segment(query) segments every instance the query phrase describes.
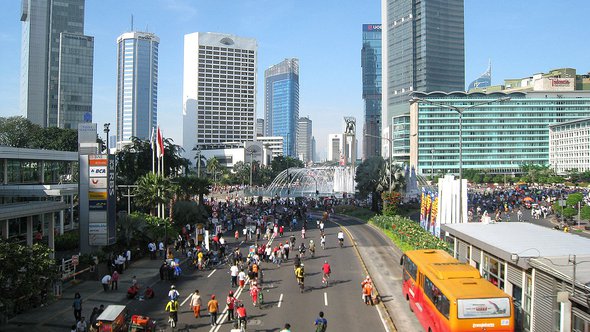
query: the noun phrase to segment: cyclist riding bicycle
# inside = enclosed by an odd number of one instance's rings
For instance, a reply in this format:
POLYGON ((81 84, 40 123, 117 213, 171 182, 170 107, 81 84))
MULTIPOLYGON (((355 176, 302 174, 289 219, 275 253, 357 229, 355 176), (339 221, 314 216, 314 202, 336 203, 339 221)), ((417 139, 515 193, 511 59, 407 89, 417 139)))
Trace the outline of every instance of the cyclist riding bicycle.
POLYGON ((331 269, 330 264, 329 264, 326 259, 322 268, 323 277, 322 279, 322 283, 328 285, 329 277, 330 279, 331 269))
POLYGON ((339 232, 337 236, 341 247, 343 246, 344 238, 344 234, 342 230, 340 231, 339 232))
POLYGON ((302 263, 295 271, 296 278, 299 285, 301 289, 301 292, 303 292, 304 283, 305 273, 304 268, 304 264, 302 263))
POLYGON ((302 242, 299 247, 299 249, 300 257, 303 258, 305 254, 306 248, 304 243, 302 242))
POLYGON ((247 316, 246 309, 243 304, 244 303, 238 303, 238 306, 236 310, 237 317, 238 319, 236 323, 238 324, 237 328, 241 330, 246 331, 247 321, 247 316))
POLYGON ((323 233, 320 239, 320 241, 322 249, 326 249, 325 248, 326 239, 324 234, 323 233))
POLYGON ((310 240, 309 244, 309 248, 311 255, 311 257, 314 257, 315 253, 315 244, 313 240, 310 240))

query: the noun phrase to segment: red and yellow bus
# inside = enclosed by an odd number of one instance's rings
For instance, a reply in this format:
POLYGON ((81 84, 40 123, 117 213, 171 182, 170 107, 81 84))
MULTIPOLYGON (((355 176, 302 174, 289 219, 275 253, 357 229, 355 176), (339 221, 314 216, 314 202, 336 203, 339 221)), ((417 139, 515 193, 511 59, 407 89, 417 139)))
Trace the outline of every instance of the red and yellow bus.
POLYGON ((403 294, 426 332, 502 331, 514 331, 514 318, 512 298, 501 290, 480 276, 479 271, 470 265, 458 261, 446 252, 442 250, 415 250, 405 252, 400 262, 403 268, 403 294))

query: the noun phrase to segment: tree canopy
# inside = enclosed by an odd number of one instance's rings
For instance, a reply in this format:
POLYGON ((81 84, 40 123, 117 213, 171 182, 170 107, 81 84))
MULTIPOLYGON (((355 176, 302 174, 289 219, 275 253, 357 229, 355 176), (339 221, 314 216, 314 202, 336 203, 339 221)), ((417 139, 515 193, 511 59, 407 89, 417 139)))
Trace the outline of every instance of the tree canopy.
POLYGON ((0 116, 0 146, 6 146, 20 148, 40 149, 64 151, 78 151, 78 138, 77 131, 73 129, 65 129, 54 127, 43 128, 31 122, 26 118, 19 116, 4 118, 0 116))

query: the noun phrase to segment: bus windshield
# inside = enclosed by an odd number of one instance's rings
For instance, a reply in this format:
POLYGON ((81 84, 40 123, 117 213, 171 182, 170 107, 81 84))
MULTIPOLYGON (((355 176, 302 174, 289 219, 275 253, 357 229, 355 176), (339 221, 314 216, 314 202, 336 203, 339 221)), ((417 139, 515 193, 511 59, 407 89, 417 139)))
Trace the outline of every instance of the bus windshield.
POLYGON ((507 298, 483 298, 481 299, 458 299, 458 318, 462 319, 467 318, 486 318, 509 317, 511 316, 510 307, 510 300, 507 298))

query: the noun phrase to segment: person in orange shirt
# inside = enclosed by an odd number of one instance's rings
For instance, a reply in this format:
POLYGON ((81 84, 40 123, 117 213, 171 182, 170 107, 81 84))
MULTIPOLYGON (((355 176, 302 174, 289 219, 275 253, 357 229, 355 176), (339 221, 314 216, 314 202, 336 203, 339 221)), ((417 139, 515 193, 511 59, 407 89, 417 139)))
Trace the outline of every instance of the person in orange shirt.
POLYGON ((365 282, 363 286, 363 295, 365 303, 366 304, 368 305, 369 303, 372 305, 373 305, 372 294, 372 290, 373 288, 372 283, 368 282, 365 282))
POLYGON ((216 325, 217 317, 219 306, 218 302, 215 298, 215 295, 211 295, 211 299, 208 303, 208 311, 210 315, 211 321, 211 326, 215 326, 216 325))

